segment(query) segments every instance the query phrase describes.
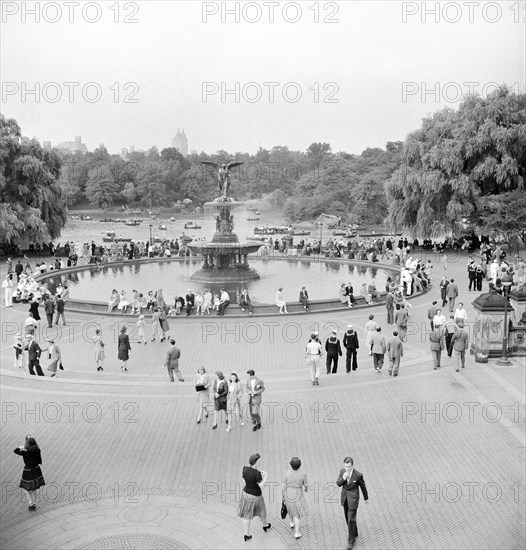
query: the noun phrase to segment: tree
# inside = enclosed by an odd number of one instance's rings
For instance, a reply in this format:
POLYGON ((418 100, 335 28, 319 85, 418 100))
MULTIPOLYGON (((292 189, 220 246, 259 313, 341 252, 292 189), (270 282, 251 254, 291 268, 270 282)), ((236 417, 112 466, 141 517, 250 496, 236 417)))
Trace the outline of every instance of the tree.
POLYGON ((107 166, 98 167, 90 171, 88 178, 88 182, 86 186, 86 194, 87 198, 91 204, 94 204, 101 208, 105 208, 114 204, 117 200, 121 198, 121 187, 119 183, 116 183, 112 174, 107 166))
POLYGON ((521 189, 496 195, 490 195, 482 198, 480 202, 480 217, 479 228, 482 233, 497 233, 503 236, 511 247, 514 240, 519 245, 518 236, 526 245, 526 193, 521 189))
POLYGON ((432 237, 442 233, 458 232, 462 218, 478 219, 482 198, 524 188, 526 173, 526 94, 514 95, 506 86, 496 90, 486 98, 468 97, 460 105, 458 111, 444 109, 423 120, 422 128, 408 136, 403 147, 401 165, 393 174, 386 186, 389 209, 389 220, 393 229, 407 231, 414 235, 432 237))
POLYGON ((147 161, 141 165, 140 169, 136 177, 136 183, 137 193, 142 203, 148 206, 158 205, 164 202, 166 193, 165 187, 162 182, 163 174, 162 166, 158 162, 147 161))
POLYGON ((0 113, 0 232, 6 241, 18 240, 24 237, 40 242, 58 237, 67 220, 67 207, 58 180, 60 176, 61 160, 56 152, 43 150, 36 140, 26 144, 20 144, 21 130, 14 119, 7 119, 0 113))

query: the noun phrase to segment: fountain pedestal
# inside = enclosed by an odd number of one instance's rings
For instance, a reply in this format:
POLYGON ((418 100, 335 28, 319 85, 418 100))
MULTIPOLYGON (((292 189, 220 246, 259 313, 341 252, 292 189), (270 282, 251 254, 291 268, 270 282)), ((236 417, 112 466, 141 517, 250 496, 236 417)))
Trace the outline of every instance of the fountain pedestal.
POLYGON ((235 201, 228 197, 222 197, 205 204, 205 209, 216 212, 216 230, 210 242, 191 243, 187 246, 195 253, 203 257, 203 266, 191 276, 191 280, 202 283, 217 284, 223 283, 232 289, 232 283, 240 283, 259 278, 259 274, 249 266, 248 255, 257 252, 262 245, 258 242, 240 242, 233 230, 234 226, 232 210, 243 207, 244 203, 235 201))

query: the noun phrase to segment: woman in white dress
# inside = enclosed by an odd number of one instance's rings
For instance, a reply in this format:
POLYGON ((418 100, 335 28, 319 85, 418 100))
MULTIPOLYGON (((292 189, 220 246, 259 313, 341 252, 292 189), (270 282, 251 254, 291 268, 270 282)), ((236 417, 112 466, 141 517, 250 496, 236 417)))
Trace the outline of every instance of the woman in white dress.
POLYGON ((22 336, 18 333, 14 338, 14 343, 13 347, 15 352, 15 367, 19 369, 21 373, 26 373, 26 368, 27 364, 25 351, 22 342, 22 336))
POLYGON ((129 303, 126 298, 126 294, 124 290, 122 290, 119 298, 120 300, 118 305, 117 308, 124 314, 126 313, 129 303))
POLYGON ((199 411, 197 420, 197 424, 201 423, 203 412, 204 410, 205 418, 208 418, 207 405, 211 404, 210 391, 212 384, 210 377, 206 372, 206 367, 200 366, 194 378, 194 387, 195 385, 199 404, 199 411))
POLYGON ((228 384, 227 407, 227 419, 229 419, 228 426, 226 431, 231 431, 234 420, 234 415, 237 414, 240 421, 240 425, 244 425, 243 416, 242 418, 241 400, 243 393, 243 387, 236 372, 232 372, 229 379, 228 384))
POLYGON ((279 309, 279 313, 288 313, 287 309, 286 302, 284 299, 282 291, 283 289, 280 287, 276 293, 275 300, 275 304, 277 305, 279 309))
POLYGON ((49 356, 51 360, 50 364, 48 365, 47 370, 51 372, 50 376, 55 378, 59 364, 61 367, 61 351, 58 345, 54 341, 52 338, 47 340, 50 345, 48 349, 49 356))
POLYGON ((108 302, 108 312, 110 312, 116 307, 117 307, 120 301, 120 297, 118 291, 115 289, 113 289, 110 299, 108 302))
POLYGON ((97 365, 97 371, 102 371, 104 370, 102 366, 103 362, 105 358, 104 344, 102 340, 102 335, 100 329, 96 329, 95 336, 93 340, 94 346, 94 355, 95 361, 97 365))

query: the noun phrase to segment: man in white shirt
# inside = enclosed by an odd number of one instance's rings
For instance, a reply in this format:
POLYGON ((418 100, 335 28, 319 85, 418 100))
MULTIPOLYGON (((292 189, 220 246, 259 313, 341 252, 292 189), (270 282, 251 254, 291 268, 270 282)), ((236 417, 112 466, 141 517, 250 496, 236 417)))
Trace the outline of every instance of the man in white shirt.
POLYGON ((312 334, 306 348, 306 352, 307 364, 310 370, 312 385, 319 385, 320 365, 320 360, 322 352, 322 346, 315 334, 312 334))
POLYGON ((442 310, 441 309, 437 309, 437 311, 433 319, 433 325, 435 329, 438 326, 444 326, 446 322, 446 317, 442 314, 442 310))
POLYGON ((220 301, 218 307, 218 315, 223 316, 226 308, 227 308, 230 303, 230 301, 228 293, 222 288, 220 290, 220 301))
POLYGON ((458 323, 459 320, 463 321, 464 325, 468 324, 467 323, 467 312, 464 307, 463 303, 459 303, 457 309, 455 310, 454 317, 455 321, 458 323))

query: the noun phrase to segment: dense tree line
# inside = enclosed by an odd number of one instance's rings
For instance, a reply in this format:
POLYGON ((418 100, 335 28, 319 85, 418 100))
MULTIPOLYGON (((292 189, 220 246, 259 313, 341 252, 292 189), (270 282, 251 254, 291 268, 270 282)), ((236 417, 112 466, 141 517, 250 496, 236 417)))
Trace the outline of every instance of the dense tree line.
POLYGON ((389 229, 420 237, 430 237, 463 231, 468 221, 474 230, 486 233, 498 231, 508 239, 521 235, 526 240, 526 96, 503 87, 486 98, 468 96, 456 110, 446 108, 423 120, 421 128, 409 134, 404 142, 388 142, 385 149, 370 147, 357 156, 343 152, 333 153, 329 143, 313 143, 304 151, 294 151, 285 146, 275 146, 269 150, 261 148, 254 154, 221 150, 211 156, 203 152, 185 157, 175 148, 157 149, 125 155, 110 155, 103 146, 86 154, 67 154, 43 150, 38 142, 22 143, 20 129, 14 120, 0 117, 0 228, 7 242, 22 235, 39 241, 58 237, 66 221, 67 207, 85 201, 102 208, 122 205, 171 206, 188 198, 196 205, 212 200, 218 194, 215 171, 201 161, 244 162, 232 174, 232 194, 239 200, 265 198, 272 207, 282 208, 288 221, 313 220, 323 213, 341 216, 343 221, 361 224, 387 223, 389 229))
POLYGON ((461 103, 458 110, 444 109, 423 120, 422 127, 408 136, 403 147, 400 166, 396 169, 386 186, 386 192, 389 205, 389 220, 393 228, 422 236, 432 236, 460 232, 464 220, 471 222, 473 228, 488 232, 497 230, 509 237, 512 233, 517 234, 526 227, 526 208, 507 208, 516 204, 525 205, 526 151, 526 94, 517 94, 503 86, 486 97, 468 96, 461 103))

